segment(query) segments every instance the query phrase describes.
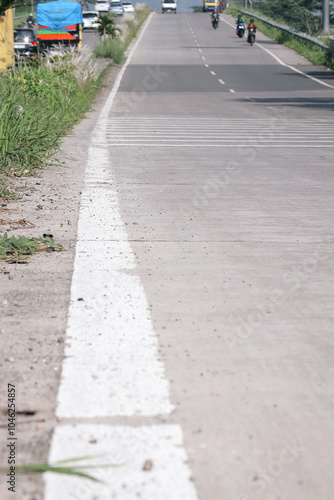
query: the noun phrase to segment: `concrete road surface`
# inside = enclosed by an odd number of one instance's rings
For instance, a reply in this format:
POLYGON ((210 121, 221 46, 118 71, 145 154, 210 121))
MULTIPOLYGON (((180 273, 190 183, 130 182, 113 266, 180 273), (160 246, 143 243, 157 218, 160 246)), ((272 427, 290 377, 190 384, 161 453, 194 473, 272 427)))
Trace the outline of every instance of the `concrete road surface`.
POLYGON ((58 425, 53 438, 50 459, 103 454, 102 463, 112 463, 118 467, 93 469, 107 484, 86 484, 50 476, 46 481, 46 500, 72 499, 215 500, 330 500, 333 496, 333 247, 334 73, 308 65, 305 60, 260 35, 255 47, 236 37, 230 18, 224 16, 218 30, 212 30, 208 14, 153 15, 102 111, 92 135, 79 224, 66 353, 58 399, 58 425))

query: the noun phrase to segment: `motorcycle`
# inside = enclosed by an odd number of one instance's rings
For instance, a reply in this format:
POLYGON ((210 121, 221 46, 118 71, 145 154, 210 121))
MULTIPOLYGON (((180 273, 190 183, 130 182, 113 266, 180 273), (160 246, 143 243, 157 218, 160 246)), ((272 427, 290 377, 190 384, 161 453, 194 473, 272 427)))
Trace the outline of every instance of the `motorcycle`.
POLYGON ((256 35, 256 31, 254 27, 249 27, 248 30, 248 36, 247 40, 252 46, 255 41, 256 35))
POLYGON ((212 26, 215 30, 216 29, 218 28, 219 20, 218 16, 213 16, 211 22, 212 22, 212 26))
POLYGON ((241 38, 243 38, 244 34, 245 34, 245 30, 246 28, 244 23, 240 23, 237 27, 237 36, 241 38))

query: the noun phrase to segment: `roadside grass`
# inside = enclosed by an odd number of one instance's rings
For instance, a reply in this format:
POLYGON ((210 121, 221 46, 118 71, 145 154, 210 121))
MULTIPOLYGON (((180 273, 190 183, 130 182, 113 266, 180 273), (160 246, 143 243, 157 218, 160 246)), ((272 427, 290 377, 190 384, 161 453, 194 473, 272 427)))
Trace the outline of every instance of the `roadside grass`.
POLYGON ((0 174, 0 201, 4 203, 5 204, 10 200, 17 200, 21 197, 20 195, 15 189, 11 188, 9 182, 7 182, 4 176, 0 174))
POLYGON ((123 42, 120 36, 114 38, 107 36, 101 39, 94 49, 93 54, 95 58, 105 58, 112 59, 117 64, 121 63, 124 57, 124 53, 131 42, 137 36, 138 32, 151 11, 151 9, 145 5, 143 5, 135 11, 134 18, 133 20, 126 20, 125 22, 127 26, 127 33, 123 42))
MULTIPOLYGON (((65 475, 76 476, 80 478, 89 480, 96 483, 103 483, 103 481, 87 472, 85 472, 85 469, 98 469, 122 466, 124 464, 95 464, 91 462, 92 460, 103 456, 101 455, 97 456, 91 456, 77 457, 56 462, 53 464, 40 463, 42 464, 33 464, 19 465, 15 466, 15 472, 19 474, 41 474, 46 472, 50 472, 65 475)), ((8 474, 12 473, 9 467, 7 468, 0 468, 0 471, 8 474)))
MULTIPOLYGON (((329 52, 324 49, 309 42, 302 40, 280 30, 272 27, 259 20, 255 19, 256 26, 263 34, 275 40, 280 44, 284 45, 294 50, 315 65, 322 65, 332 69, 334 69, 334 60, 329 52)), ((229 7, 225 12, 230 15, 236 17, 240 13, 235 7, 229 7)))
POLYGON ((73 51, 62 50, 57 56, 50 54, 30 64, 23 64, 16 69, 0 75, 0 196, 7 199, 11 197, 12 190, 8 187, 8 177, 33 175, 35 171, 48 165, 51 158, 59 147, 61 136, 67 133, 89 108, 92 101, 102 85, 102 77, 97 75, 94 61, 90 60, 90 55, 83 50, 80 54, 73 51))
POLYGON ((27 263, 27 257, 36 253, 37 252, 43 252, 64 251, 62 245, 55 243, 52 237, 43 235, 43 237, 35 238, 30 238, 23 236, 16 237, 14 236, 8 237, 7 232, 2 235, 0 233, 0 261, 4 261, 8 263, 16 263, 20 262, 27 263))
POLYGON ((124 45, 121 39, 118 37, 114 39, 110 37, 107 37, 99 41, 94 50, 94 57, 98 58, 102 58, 111 59, 117 64, 121 63, 123 59, 124 55, 124 45))

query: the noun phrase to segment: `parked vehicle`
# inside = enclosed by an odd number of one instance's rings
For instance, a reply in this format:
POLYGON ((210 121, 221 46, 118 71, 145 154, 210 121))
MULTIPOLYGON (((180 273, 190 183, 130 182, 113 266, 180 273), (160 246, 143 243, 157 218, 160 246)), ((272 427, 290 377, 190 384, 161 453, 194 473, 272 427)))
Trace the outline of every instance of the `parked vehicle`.
POLYGON ((14 48, 15 56, 23 58, 33 59, 38 56, 39 49, 36 30, 30 28, 14 28, 14 48))
POLYGON ((83 19, 82 12, 82 7, 80 3, 72 1, 67 1, 60 0, 37 4, 36 12, 38 28, 37 31, 37 37, 40 43, 41 50, 55 47, 60 44, 70 46, 76 46, 79 50, 81 47, 83 19))
POLYGON ((110 6, 108 1, 106 0, 96 0, 95 5, 95 11, 99 13, 100 14, 106 14, 109 12, 109 8, 110 6))
POLYGON ((127 2, 122 2, 123 7, 124 11, 124 13, 131 13, 135 12, 135 9, 132 3, 125 1, 127 2))
POLYGON ((82 13, 84 23, 83 25, 83 29, 94 29, 98 27, 98 22, 99 16, 97 12, 95 11, 86 11, 82 13))
POLYGON ((123 6, 121 2, 115 1, 110 3, 109 12, 116 14, 118 16, 123 16, 124 12, 123 6))
POLYGON ((237 27, 237 31, 236 29, 237 35, 238 37, 243 38, 243 37, 245 33, 246 27, 244 23, 240 23, 237 27))
POLYGON ((168 12, 177 13, 177 0, 162 0, 162 13, 168 12))

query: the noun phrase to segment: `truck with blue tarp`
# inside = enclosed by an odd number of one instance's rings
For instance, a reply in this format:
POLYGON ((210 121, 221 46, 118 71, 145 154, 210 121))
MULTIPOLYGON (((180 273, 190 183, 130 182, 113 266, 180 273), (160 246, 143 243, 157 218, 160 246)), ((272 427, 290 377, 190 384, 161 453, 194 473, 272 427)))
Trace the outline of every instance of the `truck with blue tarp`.
POLYGON ((75 46, 79 49, 81 48, 83 19, 82 12, 82 7, 80 3, 72 1, 66 1, 59 0, 46 3, 41 3, 37 4, 36 13, 37 25, 37 36, 42 49, 54 47, 57 45, 75 46))

